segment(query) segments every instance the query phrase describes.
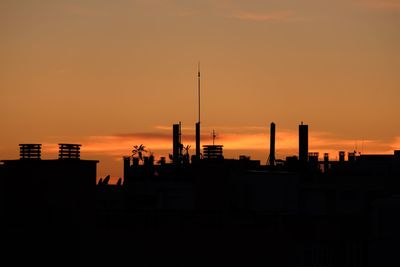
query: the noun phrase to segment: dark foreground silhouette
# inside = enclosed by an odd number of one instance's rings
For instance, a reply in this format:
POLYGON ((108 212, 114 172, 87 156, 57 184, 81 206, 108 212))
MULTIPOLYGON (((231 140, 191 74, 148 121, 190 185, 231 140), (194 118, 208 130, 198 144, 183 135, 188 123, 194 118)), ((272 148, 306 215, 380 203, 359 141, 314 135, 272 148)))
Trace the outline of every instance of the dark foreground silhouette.
POLYGON ((171 164, 161 160, 157 165, 151 157, 124 158, 124 179, 115 185, 109 184, 109 176, 96 183, 96 161, 80 160, 78 145, 61 144, 59 160, 40 160, 40 145, 22 145, 20 160, 4 160, 0 166, 3 259, 18 265, 25 263, 45 265, 102 266, 151 266, 155 265, 192 266, 224 266, 231 265, 254 266, 400 266, 398 255, 400 198, 400 150, 391 155, 361 155, 350 153, 346 161, 342 152, 338 161, 329 161, 328 154, 319 162, 317 154, 308 152, 308 133, 305 138, 304 134, 299 157, 289 157, 285 160, 278 160, 271 152, 268 166, 244 156, 237 160, 224 159, 221 145, 206 145, 203 159, 183 154, 179 138, 175 141, 171 164))

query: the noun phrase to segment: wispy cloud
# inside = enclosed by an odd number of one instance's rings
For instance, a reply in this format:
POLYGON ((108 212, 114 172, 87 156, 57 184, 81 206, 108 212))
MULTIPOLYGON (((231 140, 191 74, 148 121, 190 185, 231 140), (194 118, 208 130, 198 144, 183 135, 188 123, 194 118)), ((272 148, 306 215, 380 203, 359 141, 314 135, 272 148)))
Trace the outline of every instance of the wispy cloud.
POLYGON ((196 3, 196 4, 183 1, 159 0, 137 0, 136 3, 139 7, 153 15, 159 13, 172 15, 180 17, 192 17, 196 16, 201 17, 208 16, 235 19, 246 21, 263 22, 286 22, 302 19, 294 13, 295 9, 283 10, 272 8, 268 8, 268 4, 257 5, 256 10, 254 4, 244 2, 242 3, 236 1, 222 0, 205 0, 200 3, 196 3))
MULTIPOLYGON (((156 159, 163 156, 168 158, 168 154, 172 152, 172 131, 167 132, 165 128, 165 130, 146 133, 129 133, 99 136, 92 136, 82 137, 77 140, 67 139, 72 143, 76 142, 82 144, 82 158, 87 159, 100 159, 98 174, 100 178, 111 173, 115 183, 117 178, 122 176, 122 156, 131 155, 131 151, 134 145, 144 144, 147 148, 153 152, 156 159)), ((239 155, 244 154, 265 162, 269 151, 269 137, 266 127, 253 126, 246 129, 235 127, 215 127, 220 130, 215 143, 224 145, 224 155, 228 158, 238 158, 239 155)), ((358 141, 339 137, 331 133, 313 131, 309 133, 309 152, 320 152, 320 158, 325 153, 329 153, 332 159, 336 159, 339 151, 352 151, 356 149, 365 154, 371 153, 382 154, 392 154, 394 150, 400 150, 400 136, 395 137, 391 140, 368 140, 358 141)), ((276 150, 277 158, 283 159, 289 155, 297 155, 298 151, 298 134, 296 130, 288 129, 282 129, 276 132, 276 150)), ((48 158, 57 158, 58 148, 57 142, 43 142, 43 150, 48 158)), ((194 153, 195 143, 195 138, 193 129, 184 130, 182 141, 185 145, 191 145, 191 154, 194 153)), ((202 144, 212 144, 212 139, 210 133, 202 135, 202 144)), ((208 127, 202 131, 208 133, 208 127)))
POLYGON ((75 3, 75 4, 69 3, 71 4, 66 4, 64 7, 65 12, 72 15, 82 17, 103 17, 108 15, 108 13, 106 10, 102 9, 98 6, 83 6, 85 5, 75 3))
POLYGON ((210 1, 210 5, 215 12, 216 15, 226 18, 239 20, 243 21, 265 23, 289 22, 294 21, 303 20, 304 18, 299 14, 299 10, 298 5, 277 5, 273 3, 269 3, 268 1, 239 1, 221 0, 216 1, 210 1))
MULTIPOLYGON (((120 157, 126 155, 130 155, 133 145, 143 144, 149 149, 159 154, 160 150, 164 152, 172 150, 172 133, 163 132, 143 133, 131 133, 102 136, 91 136, 84 138, 79 142, 83 145, 82 149, 83 153, 93 154, 106 154, 110 156, 120 157)), ((378 140, 359 140, 347 139, 338 137, 330 133, 322 132, 310 132, 309 139, 310 151, 335 154, 340 150, 349 151, 357 150, 367 153, 393 153, 393 150, 400 149, 400 137, 396 137, 392 141, 378 140)), ((265 128, 264 131, 236 132, 228 131, 221 131, 217 136, 216 143, 224 145, 225 150, 246 151, 256 151, 263 150, 267 151, 269 147, 269 136, 265 128)), ((291 130, 280 130, 276 136, 276 147, 279 154, 286 156, 286 155, 297 154, 298 146, 298 135, 297 131, 291 130)), ((194 149, 195 143, 195 136, 193 131, 187 131, 182 136, 182 141, 185 145, 190 144, 194 149)), ((202 134, 202 144, 208 144, 212 143, 212 138, 210 134, 202 134)), ((47 143, 43 146, 49 151, 55 153, 58 149, 56 144, 47 143)))
POLYGON ((357 2, 361 5, 370 9, 376 10, 387 11, 400 11, 400 0, 357 0, 357 2))
POLYGON ((236 19, 251 21, 262 22, 286 22, 290 21, 299 20, 300 18, 295 16, 292 11, 280 11, 270 12, 260 13, 245 11, 240 11, 234 13, 230 15, 228 15, 228 17, 236 19))
POLYGON ((397 138, 396 136, 390 146, 391 150, 400 150, 400 136, 397 136, 397 138))

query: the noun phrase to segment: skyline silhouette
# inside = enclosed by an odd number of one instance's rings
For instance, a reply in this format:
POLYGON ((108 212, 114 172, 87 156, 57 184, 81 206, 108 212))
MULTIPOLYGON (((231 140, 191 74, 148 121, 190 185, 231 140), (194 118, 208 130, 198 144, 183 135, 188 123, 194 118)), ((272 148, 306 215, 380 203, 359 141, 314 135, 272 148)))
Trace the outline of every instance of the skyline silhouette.
MULTIPOLYGON (((110 175, 113 183, 114 183, 123 175, 122 170, 121 158, 130 154, 133 145, 142 143, 153 152, 157 161, 162 157, 168 158, 172 146, 171 142, 172 134, 164 128, 161 130, 155 128, 154 132, 135 134, 123 134, 111 136, 94 136, 82 142, 73 138, 71 143, 82 143, 86 149, 83 151, 85 158, 92 159, 101 159, 98 169, 98 179, 110 175)), ((226 155, 230 158, 238 159, 240 155, 250 156, 252 159, 259 160, 264 164, 267 162, 269 155, 269 125, 265 122, 265 126, 249 127, 244 127, 251 134, 243 134, 235 130, 233 134, 227 134, 223 126, 218 132, 218 138, 219 142, 224 144, 224 150, 226 155)), ((400 140, 394 140, 389 146, 376 140, 355 140, 343 138, 338 139, 329 134, 316 132, 311 124, 310 134, 310 151, 318 151, 321 160, 324 153, 329 153, 334 160, 339 160, 339 151, 344 151, 349 152, 356 151, 362 154, 389 154, 400 147, 400 140), (370 148, 374 146, 378 148, 370 148)), ((298 154, 297 133, 295 129, 291 130, 283 129, 279 127, 276 132, 276 153, 278 158, 283 159, 289 156, 298 154)), ((191 146, 190 150, 194 155, 195 151, 195 140, 194 129, 187 125, 183 125, 182 135, 183 143, 191 146)), ((43 147, 42 156, 45 159, 52 159, 57 157, 58 153, 58 143, 55 139, 54 143, 41 143, 43 147)), ((203 127, 204 132, 201 137, 207 144, 212 144, 212 132, 211 127, 203 127)), ((14 159, 20 157, 15 149, 16 143, 11 153, 6 153, 0 154, 4 158, 14 159)))
POLYGON ((75 1, 65 0, 1 0, 0 5, 0 119, 0 178, 1 262, 17 266, 33 265, 44 266, 227 266, 354 267, 399 266, 400 215, 400 89, 400 2, 396 0, 372 0, 304 1, 222 0, 184 1, 154 0, 75 1))
MULTIPOLYGON (((393 251, 400 236, 397 213, 400 206, 400 149, 388 155, 378 155, 339 151, 339 160, 332 160, 326 152, 319 161, 319 152, 309 152, 309 126, 300 122, 298 136, 298 154, 264 164, 241 154, 238 159, 227 159, 221 143, 204 144, 200 157, 189 153, 189 147, 182 144, 181 123, 172 125, 172 149, 169 158, 156 161, 151 151, 143 144, 132 146, 132 155, 123 159, 123 175, 116 184, 111 184, 109 175, 96 181, 97 160, 81 160, 81 144, 59 143, 59 159, 42 159, 42 148, 40 144, 20 144, 20 160, 1 160, 0 169, 3 223, 12 235, 6 235, 7 243, 14 244, 14 239, 24 243, 40 239, 40 246, 29 247, 29 251, 11 249, 11 253, 28 253, 42 262, 51 262, 51 254, 72 263, 104 265, 124 265, 141 261, 151 265, 165 263, 166 259, 173 264, 199 266, 215 261, 221 264, 278 264, 282 266, 381 266, 382 262, 398 263, 397 254, 393 251), (171 238, 179 244, 174 250, 167 247, 171 238), (229 249, 227 255, 213 246, 222 246, 229 249), (108 246, 108 254, 99 254, 99 250, 108 246), (151 258, 151 255, 166 255, 162 258, 151 258)), ((272 133, 280 126, 271 122, 272 133)), ((270 147, 275 148, 275 139, 272 135, 270 147)), ((274 153, 270 153, 270 158, 275 158, 274 153)))
MULTIPOLYGON (((6 0, 2 6, 0 20, 3 25, 13 25, 0 29, 2 38, 0 55, 4 62, 0 78, 0 108, 2 128, 0 135, 0 155, 4 158, 18 158, 14 147, 21 143, 39 143, 46 147, 44 157, 51 158, 56 155, 58 142, 84 144, 86 158, 100 159, 99 172, 103 177, 109 174, 113 177, 121 176, 118 156, 130 154, 129 145, 143 143, 161 156, 168 156, 170 135, 169 126, 179 121, 190 130, 182 129, 186 135, 195 133, 193 122, 197 121, 198 61, 201 61, 202 123, 202 135, 217 130, 228 154, 233 157, 241 153, 232 149, 243 150, 254 159, 267 160, 259 150, 248 151, 255 147, 266 147, 263 141, 270 120, 278 124, 281 138, 289 140, 297 136, 297 124, 303 120, 311 126, 310 138, 319 139, 318 146, 310 149, 325 153, 323 143, 338 151, 360 150, 364 153, 388 153, 400 145, 398 118, 400 111, 398 103, 400 79, 398 73, 400 39, 397 33, 400 23, 398 6, 390 0, 354 0, 326 3, 315 0, 296 4, 289 0, 275 1, 204 1, 200 3, 163 3, 159 1, 135 1, 131 3, 117 0, 112 3, 76 2, 61 0, 56 3, 45 2, 35 5, 29 0, 19 4, 6 0), (148 136, 158 134, 160 138, 143 140, 141 132, 148 136), (333 148, 337 144, 345 146, 333 148)), ((284 144, 278 139, 282 159, 297 150, 296 144, 284 144)), ((194 139, 184 141, 195 149, 194 139)))

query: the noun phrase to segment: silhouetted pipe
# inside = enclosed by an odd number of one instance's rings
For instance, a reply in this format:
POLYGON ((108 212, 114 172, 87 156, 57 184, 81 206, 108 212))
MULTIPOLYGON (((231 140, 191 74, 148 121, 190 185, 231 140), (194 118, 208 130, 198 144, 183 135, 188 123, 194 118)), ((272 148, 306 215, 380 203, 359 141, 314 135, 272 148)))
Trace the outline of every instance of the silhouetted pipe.
POLYGON ((196 137, 196 159, 200 159, 200 122, 197 122, 196 125, 196 135, 195 133, 196 137))
POLYGON ((270 149, 269 162, 270 166, 274 166, 275 164, 275 123, 272 122, 270 126, 270 149))
POLYGON ((303 125, 303 121, 300 126, 299 124, 299 161, 303 162, 307 162, 308 158, 308 125, 303 125))
POLYGON ((180 140, 180 124, 173 124, 173 163, 177 163, 179 159, 180 140))

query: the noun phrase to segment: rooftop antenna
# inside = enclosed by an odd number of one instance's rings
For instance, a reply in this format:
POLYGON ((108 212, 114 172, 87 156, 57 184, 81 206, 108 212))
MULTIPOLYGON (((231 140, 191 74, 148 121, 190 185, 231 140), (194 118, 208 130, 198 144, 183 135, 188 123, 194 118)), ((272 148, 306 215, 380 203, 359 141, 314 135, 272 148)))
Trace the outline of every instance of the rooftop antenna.
POLYGON ((201 104, 200 91, 200 62, 198 62, 198 121, 196 124, 196 159, 200 159, 200 121, 201 110, 200 109, 201 107, 200 102, 201 104))
POLYGON ((201 101, 200 90, 200 62, 198 62, 198 123, 200 123, 200 115, 201 115, 200 111, 201 105, 200 106, 201 101))
POLYGON ((212 132, 213 146, 215 145, 215 140, 217 136, 215 131, 214 128, 212 132))

